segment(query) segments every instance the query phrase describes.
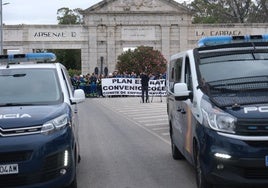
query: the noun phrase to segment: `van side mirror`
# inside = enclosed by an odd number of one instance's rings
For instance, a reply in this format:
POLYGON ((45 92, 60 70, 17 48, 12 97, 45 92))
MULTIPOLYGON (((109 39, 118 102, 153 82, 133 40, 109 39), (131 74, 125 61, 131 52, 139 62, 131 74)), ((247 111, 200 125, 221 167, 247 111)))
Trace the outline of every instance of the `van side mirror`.
POLYGON ((74 94, 72 98, 71 99, 71 103, 75 104, 80 103, 84 101, 85 101, 85 95, 84 90, 80 89, 76 89, 75 91, 74 89, 74 94))
POLYGON ((186 83, 176 83, 174 86, 174 93, 175 99, 181 101, 185 100, 193 98, 192 97, 192 92, 188 90, 186 83))

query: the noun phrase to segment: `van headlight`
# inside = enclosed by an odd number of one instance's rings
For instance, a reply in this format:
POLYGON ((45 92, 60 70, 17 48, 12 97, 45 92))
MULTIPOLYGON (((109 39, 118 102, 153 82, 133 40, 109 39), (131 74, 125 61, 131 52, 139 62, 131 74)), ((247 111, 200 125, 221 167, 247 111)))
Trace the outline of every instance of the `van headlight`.
POLYGON ((235 126, 237 119, 233 116, 223 111, 219 108, 215 106, 213 106, 207 101, 203 99, 202 98, 201 103, 203 118, 203 125, 204 125, 217 131, 225 132, 234 134, 235 132, 235 126))
POLYGON ((58 130, 60 130, 64 128, 68 125, 69 121, 68 115, 66 114, 62 114, 64 115, 58 116, 58 117, 51 120, 43 124, 41 131, 42 134, 50 134, 58 130))

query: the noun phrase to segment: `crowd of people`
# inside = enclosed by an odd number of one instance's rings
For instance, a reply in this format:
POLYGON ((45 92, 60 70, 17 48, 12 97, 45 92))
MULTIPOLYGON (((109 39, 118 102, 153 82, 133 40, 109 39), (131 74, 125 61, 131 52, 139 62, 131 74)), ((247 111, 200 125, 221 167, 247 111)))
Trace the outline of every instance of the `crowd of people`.
POLYGON ((75 75, 71 78, 73 85, 76 89, 83 89, 86 95, 86 97, 98 97, 102 96, 103 98, 101 86, 101 81, 103 77, 103 75, 98 75, 94 73, 91 74, 81 75, 75 75))
MULTIPOLYGON (((133 73, 129 73, 123 72, 125 73, 121 74, 117 71, 112 72, 114 73, 110 73, 107 75, 106 76, 102 74, 95 74, 95 73, 83 75, 75 75, 71 78, 73 85, 76 89, 82 89, 85 91, 86 97, 104 97, 102 93, 102 79, 105 78, 140 78, 142 74, 137 75, 136 73, 132 72, 133 73)), ((163 74, 156 75, 151 73, 149 75, 148 73, 149 80, 164 79, 166 78, 165 74, 161 75, 163 74)))

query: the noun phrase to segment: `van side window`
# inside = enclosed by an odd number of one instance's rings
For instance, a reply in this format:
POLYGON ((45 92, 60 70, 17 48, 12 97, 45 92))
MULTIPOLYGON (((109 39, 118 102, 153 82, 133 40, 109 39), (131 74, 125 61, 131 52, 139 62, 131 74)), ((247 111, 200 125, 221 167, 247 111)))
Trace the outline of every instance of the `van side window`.
POLYGON ((181 78, 182 66, 183 58, 181 58, 177 59, 178 60, 174 63, 174 67, 175 71, 174 69, 175 74, 175 78, 174 79, 175 83, 181 82, 181 78))
POLYGON ((179 59, 174 60, 176 61, 171 62, 171 66, 169 72, 170 76, 169 83, 169 87, 171 92, 174 92, 174 84, 180 82, 181 82, 182 66, 183 58, 179 58, 179 59))
POLYGON ((63 67, 61 67, 62 76, 63 76, 65 82, 66 88, 67 88, 69 97, 71 97, 72 93, 73 93, 74 89, 72 84, 67 70, 63 67))
POLYGON ((193 91, 192 79, 192 75, 191 72, 189 59, 190 58, 186 57, 185 62, 185 83, 187 84, 188 88, 188 90, 193 91))
POLYGON ((175 78, 174 73, 174 67, 172 67, 171 72, 171 78, 174 82, 174 76, 175 78))

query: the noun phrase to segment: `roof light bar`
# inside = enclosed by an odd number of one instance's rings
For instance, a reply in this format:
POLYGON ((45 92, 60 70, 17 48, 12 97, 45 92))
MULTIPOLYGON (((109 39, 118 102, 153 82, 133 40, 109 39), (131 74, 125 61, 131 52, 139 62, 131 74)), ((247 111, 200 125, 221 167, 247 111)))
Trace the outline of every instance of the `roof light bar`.
POLYGON ((55 61, 56 59, 56 55, 53 53, 27 53, 25 54, 14 54, 4 55, 0 55, 0 63, 4 63, 3 62, 10 64, 8 63, 18 63, 23 62, 36 61, 40 61, 44 62, 49 61, 55 61))
POLYGON ((199 47, 212 46, 224 44, 238 43, 245 42, 268 42, 268 34, 263 34, 265 35, 253 35, 235 36, 212 36, 203 38, 198 41, 198 45, 199 47))

